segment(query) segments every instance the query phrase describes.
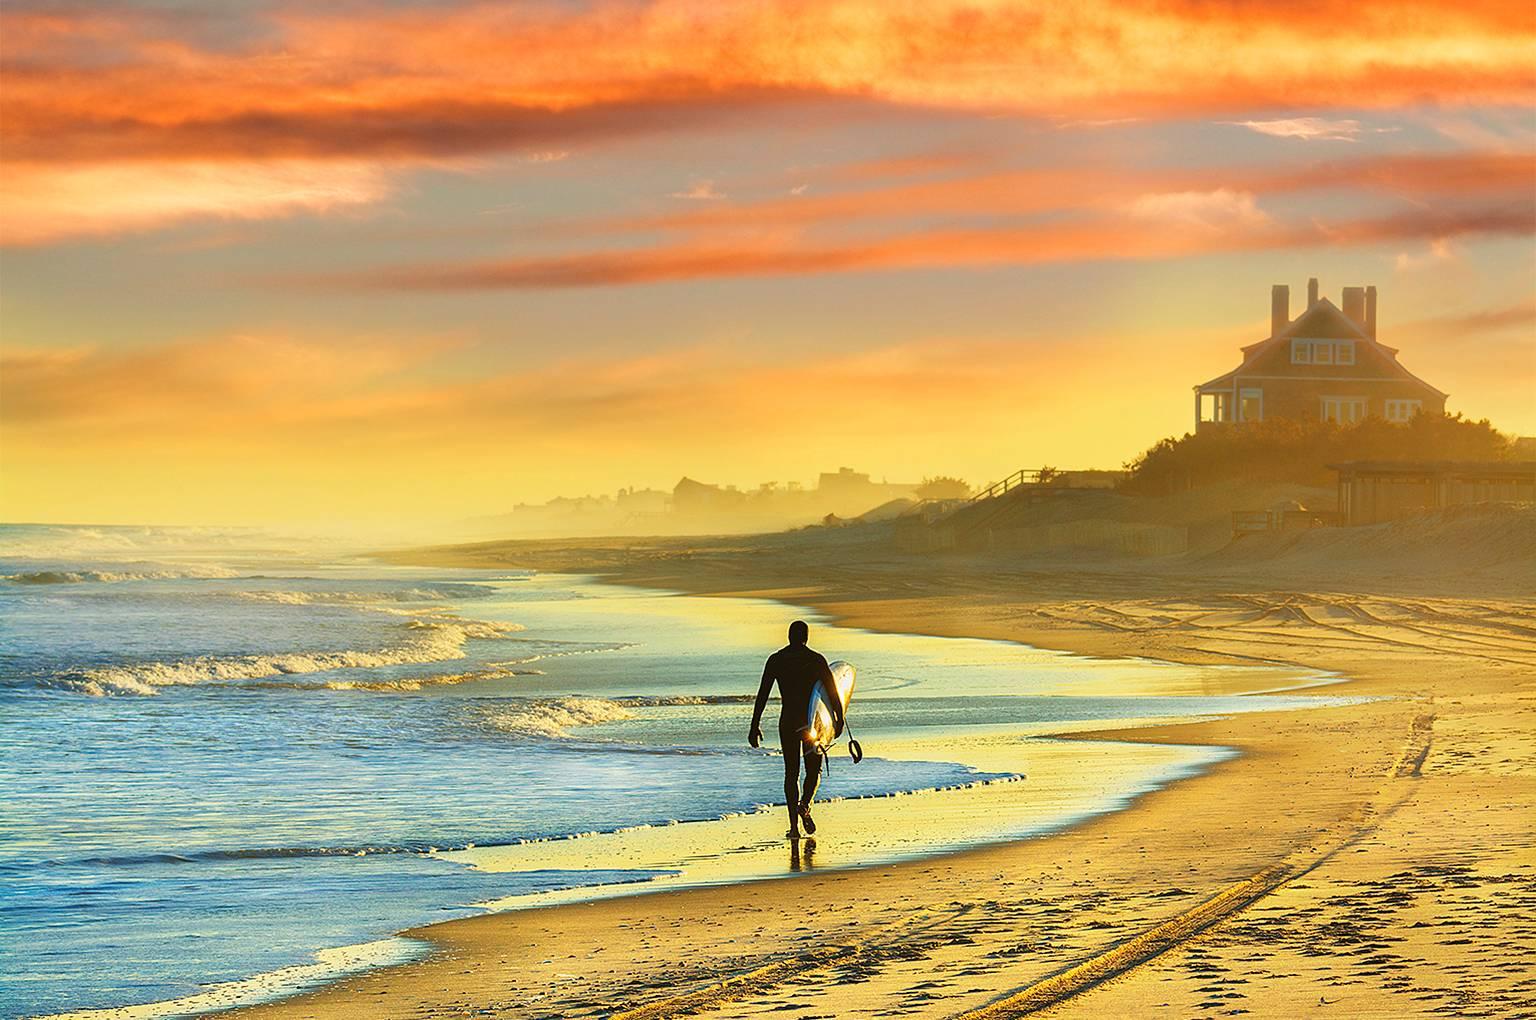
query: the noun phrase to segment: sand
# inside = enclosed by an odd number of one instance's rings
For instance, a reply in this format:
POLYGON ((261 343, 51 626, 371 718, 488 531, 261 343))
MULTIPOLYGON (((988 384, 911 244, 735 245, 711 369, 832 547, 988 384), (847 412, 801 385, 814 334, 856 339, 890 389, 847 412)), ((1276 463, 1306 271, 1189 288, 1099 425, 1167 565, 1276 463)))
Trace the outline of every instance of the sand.
MULTIPOLYGON (((870 629, 1000 638, 1095 655, 1143 655, 1175 661, 1288 664, 1347 676, 1342 692, 1374 697, 1367 703, 1092 734, 1092 739, 1237 748, 1241 755, 1063 832, 916 861, 491 914, 413 930, 435 948, 425 960, 368 972, 293 999, 235 1012, 250 1017, 808 1017, 1098 1015, 1403 1017, 1536 1015, 1536 726, 1536 582, 1523 564, 1483 573, 1407 577, 1390 570, 1283 574, 1269 566, 1121 563, 1093 565, 894 556, 878 545, 812 535, 796 539, 593 543, 580 550, 522 543, 414 553, 402 559, 448 565, 604 569, 616 579, 704 594, 782 597, 870 629)), ((900 826, 916 806, 901 798, 882 823, 900 826)))

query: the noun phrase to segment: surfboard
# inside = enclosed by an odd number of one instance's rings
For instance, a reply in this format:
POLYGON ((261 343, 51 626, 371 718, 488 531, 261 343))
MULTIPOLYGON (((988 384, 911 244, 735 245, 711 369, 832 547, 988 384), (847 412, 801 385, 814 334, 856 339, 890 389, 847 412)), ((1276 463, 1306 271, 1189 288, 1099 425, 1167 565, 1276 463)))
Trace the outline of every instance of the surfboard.
POLYGON ((831 675, 830 689, 826 681, 819 681, 813 686, 809 703, 806 726, 801 731, 801 739, 810 749, 823 754, 841 733, 841 728, 834 728, 832 711, 828 704, 834 697, 845 715, 854 690, 856 675, 855 666, 845 661, 839 660, 829 664, 831 675))

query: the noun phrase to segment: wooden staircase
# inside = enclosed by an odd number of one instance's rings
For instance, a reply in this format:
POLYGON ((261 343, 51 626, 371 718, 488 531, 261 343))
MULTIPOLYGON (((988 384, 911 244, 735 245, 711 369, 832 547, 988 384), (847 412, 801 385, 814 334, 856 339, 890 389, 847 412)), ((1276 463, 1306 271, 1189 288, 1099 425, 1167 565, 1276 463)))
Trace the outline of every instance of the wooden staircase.
POLYGON ((1046 484, 1059 473, 1055 469, 1044 467, 1037 469, 1026 469, 1022 468, 984 488, 970 498, 968 502, 975 503, 1002 495, 1013 489, 1026 485, 1037 485, 1046 484))

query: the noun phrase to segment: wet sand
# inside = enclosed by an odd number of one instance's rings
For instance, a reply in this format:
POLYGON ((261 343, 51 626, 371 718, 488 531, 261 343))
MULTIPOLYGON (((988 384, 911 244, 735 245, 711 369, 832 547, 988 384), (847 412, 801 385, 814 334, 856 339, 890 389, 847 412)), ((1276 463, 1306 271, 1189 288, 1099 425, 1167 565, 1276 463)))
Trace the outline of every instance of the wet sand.
MULTIPOLYGON (((851 550, 838 557, 745 540, 694 548, 678 543, 593 545, 581 550, 523 544, 418 552, 402 559, 446 565, 606 569, 616 580, 708 594, 780 597, 877 630, 1000 638, 1097 655, 1142 655, 1183 662, 1281 663, 1348 676, 1337 692, 1379 698, 1368 703, 1091 734, 1093 739, 1238 748, 1242 755, 1142 797, 1131 807, 1051 835, 921 860, 854 870, 813 870, 780 880, 687 889, 472 917, 412 931, 436 948, 425 960, 355 976, 301 997, 235 1012, 258 1017, 636 1016, 804 1017, 1096 1015, 1401 1017, 1536 1015, 1536 824, 1530 807, 1536 797, 1536 606, 1529 577, 1261 577, 1136 567, 1093 569, 898 557, 851 550)), ((817 848, 836 845, 829 812, 817 848)))

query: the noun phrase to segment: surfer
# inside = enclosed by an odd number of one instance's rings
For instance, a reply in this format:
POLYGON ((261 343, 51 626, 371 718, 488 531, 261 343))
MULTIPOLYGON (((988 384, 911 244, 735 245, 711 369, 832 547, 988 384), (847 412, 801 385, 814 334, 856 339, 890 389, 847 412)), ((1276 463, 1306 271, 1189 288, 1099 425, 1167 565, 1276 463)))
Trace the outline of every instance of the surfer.
MULTIPOLYGON (((815 824, 809 811, 822 771, 823 755, 802 743, 801 731, 805 726, 813 689, 819 681, 831 687, 832 675, 827 660, 808 646, 808 624, 797 620, 789 626, 789 644, 773 653, 766 662, 756 699, 749 737, 750 747, 759 748, 762 738, 761 721, 773 684, 778 683, 781 702, 781 712, 778 726, 785 771, 784 787, 790 827, 785 836, 798 840, 802 824, 807 835, 815 833, 815 824), (800 773, 802 756, 805 768, 804 787, 800 789, 800 773)), ((842 709, 833 698, 831 706, 836 730, 842 730, 842 709)))

